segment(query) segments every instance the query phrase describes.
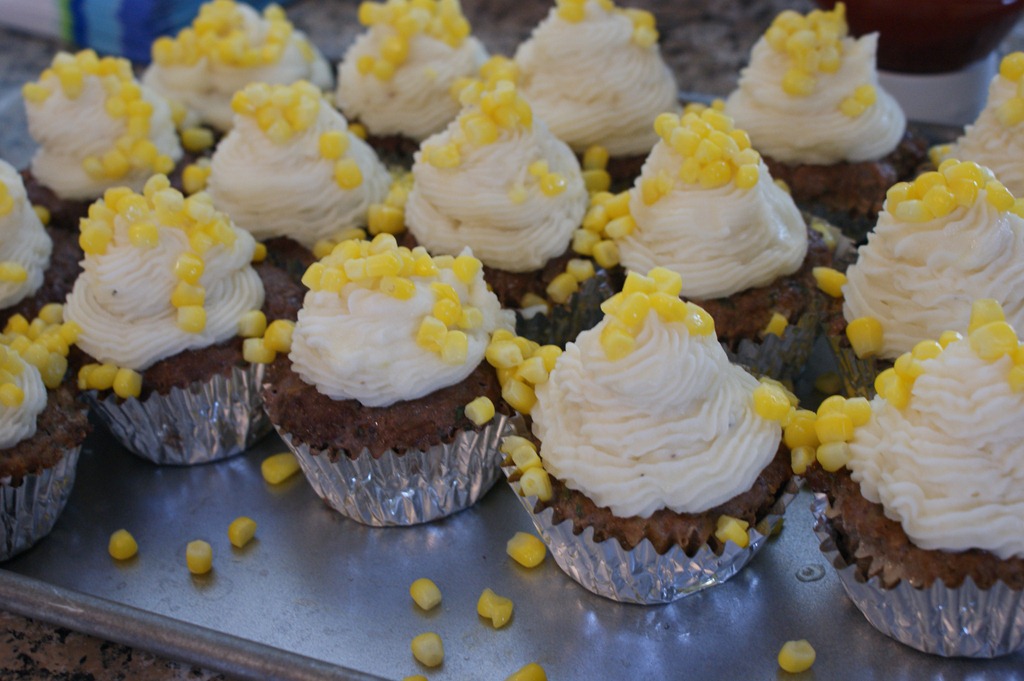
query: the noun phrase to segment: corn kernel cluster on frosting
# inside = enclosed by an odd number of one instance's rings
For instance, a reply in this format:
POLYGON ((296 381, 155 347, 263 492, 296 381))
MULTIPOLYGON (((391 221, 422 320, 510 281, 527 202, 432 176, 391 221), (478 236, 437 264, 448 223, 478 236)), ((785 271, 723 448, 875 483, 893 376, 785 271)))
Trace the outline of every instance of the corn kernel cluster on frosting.
POLYGON ((142 77, 144 83, 170 100, 186 108, 186 121, 206 123, 227 131, 232 121, 231 97, 234 93, 251 82, 286 84, 305 79, 323 89, 332 88, 333 80, 329 64, 303 33, 295 29, 279 6, 269 4, 261 15, 248 5, 230 0, 213 0, 202 5, 193 23, 173 37, 159 37, 152 46, 153 62, 142 77))
POLYGON ((883 506, 888 517, 899 522, 914 544, 922 548, 955 551, 983 548, 1001 558, 1024 557, 1024 457, 1024 349, 995 300, 977 300, 971 309, 967 337, 948 331, 939 341, 924 340, 876 382, 880 395, 873 400, 871 420, 854 430, 846 464, 865 498, 883 506))
POLYGON ((349 131, 346 120, 323 98, 319 89, 304 80, 291 85, 251 84, 235 94, 232 103, 236 115, 231 131, 220 141, 211 160, 207 189, 216 206, 230 215, 235 224, 253 234, 258 239, 287 236, 312 250, 316 243, 345 230, 365 225, 370 205, 385 200, 392 180, 373 150, 364 141, 349 131))
POLYGON ((35 211, 30 204, 20 174, 9 164, 0 159, 0 310, 14 305, 37 291, 42 284, 45 270, 48 265, 52 249, 52 242, 35 211))
MULTIPOLYGON (((724 297, 749 288, 766 285, 801 268, 808 247, 806 222, 790 196, 773 181, 766 166, 744 131, 735 127, 730 117, 713 108, 693 109, 680 116, 670 113, 659 114, 654 126, 659 136, 629 197, 628 228, 615 235, 622 266, 641 273, 660 265, 682 274, 684 296, 699 298, 724 297)), ((584 228, 598 226, 608 211, 608 205, 591 207, 584 228)), ((608 221, 603 228, 605 234, 613 227, 608 221)))
POLYGON ((548 15, 534 30, 530 38, 518 47, 514 59, 521 72, 520 86, 538 116, 546 122, 554 134, 580 153, 593 144, 603 145, 613 157, 646 153, 656 140, 649 123, 659 113, 678 109, 678 88, 674 75, 661 56, 654 16, 645 10, 619 8, 610 0, 559 0, 548 15))
POLYGON ((47 401, 46 389, 38 369, 20 356, 18 352, 12 349, 6 341, 0 344, 0 450, 9 448, 34 435, 36 431, 36 418, 45 408, 47 401))
POLYGON ((503 310, 482 279, 482 264, 467 251, 457 256, 431 256, 421 246, 411 250, 398 246, 392 234, 380 234, 371 241, 344 241, 306 271, 302 282, 309 288, 292 335, 290 358, 293 371, 323 394, 337 400, 355 399, 367 407, 387 406, 399 401, 416 399, 463 380, 480 364, 493 331, 513 329, 513 313, 503 310))
POLYGON ((1024 196, 1024 90, 1024 52, 1015 52, 1002 58, 998 73, 990 83, 986 105, 972 125, 968 125, 963 134, 951 145, 945 145, 939 152, 941 156, 974 161, 992 170, 1003 184, 1017 196, 1024 196))
POLYGON ((36 178, 63 199, 91 199, 100 196, 106 188, 123 185, 139 190, 153 173, 169 173, 182 155, 169 104, 160 96, 134 79, 130 63, 124 59, 109 57, 100 58, 90 49, 73 54, 59 52, 38 80, 25 84, 22 90, 30 134, 40 147, 31 161, 31 169, 36 178))
POLYGON ((81 326, 80 348, 97 360, 140 371, 159 360, 189 349, 203 348, 229 339, 238 333, 239 321, 247 312, 261 307, 264 297, 263 283, 250 265, 256 245, 252 235, 234 226, 226 215, 216 210, 205 192, 186 198, 170 186, 165 175, 152 176, 141 195, 124 188, 113 188, 89 208, 89 215, 81 221, 80 243, 85 253, 82 272, 66 302, 66 317, 81 326))
POLYGON ((855 39, 848 35, 844 3, 838 3, 833 11, 814 10, 805 16, 791 10, 782 12, 753 47, 748 66, 740 72, 738 87, 726 100, 726 110, 750 135, 755 147, 770 158, 786 163, 830 164, 845 161, 855 162, 880 159, 895 148, 906 130, 906 118, 896 100, 879 86, 876 64, 878 34, 872 33, 855 39))
POLYGON ((791 410, 788 400, 779 415, 765 418, 755 406, 755 394, 762 385, 741 367, 731 364, 716 337, 713 321, 701 308, 678 298, 681 282, 678 275, 659 268, 646 277, 630 273, 623 291, 602 305, 607 315, 598 325, 567 345, 547 380, 536 387, 537 401, 531 412, 544 466, 550 473, 620 517, 647 516, 661 508, 686 513, 705 511, 748 489, 765 466, 775 457, 781 438, 780 418, 791 410))
POLYGON ((911 183, 898 183, 889 189, 884 209, 866 245, 859 249, 857 262, 847 270, 847 283, 842 287, 844 316, 851 324, 858 319, 875 319, 883 335, 876 354, 893 359, 925 338, 937 338, 944 330, 966 327, 970 302, 981 297, 999 300, 1013 326, 1024 329, 1024 317, 1024 203, 1007 190, 988 169, 973 162, 948 159, 935 171, 923 174, 911 183))
POLYGON ((573 232, 579 225, 589 200, 578 160, 567 144, 555 137, 537 117, 512 81, 500 77, 500 71, 485 82, 467 85, 460 93, 466 105, 447 129, 423 141, 412 168, 414 183, 404 210, 409 231, 432 253, 458 254, 466 245, 487 266, 514 272, 535 271, 568 248, 573 232))
POLYGON ((358 36, 346 52, 338 69, 337 105, 350 120, 358 120, 373 135, 401 135, 420 141, 441 129, 458 114, 460 104, 450 91, 457 79, 473 76, 488 57, 485 48, 471 33, 470 24, 463 14, 458 0, 387 0, 383 2, 361 2, 359 9, 359 21, 369 29, 358 36))

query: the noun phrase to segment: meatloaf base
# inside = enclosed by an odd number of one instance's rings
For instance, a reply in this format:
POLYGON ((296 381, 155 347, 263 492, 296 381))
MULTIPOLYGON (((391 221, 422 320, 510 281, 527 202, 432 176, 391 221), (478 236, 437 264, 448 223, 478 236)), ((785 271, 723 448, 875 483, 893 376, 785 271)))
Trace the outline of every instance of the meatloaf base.
POLYGON ((10 477, 10 485, 20 486, 25 475, 36 474, 57 464, 69 450, 79 447, 91 429, 85 406, 76 400, 76 396, 70 384, 66 382, 54 390, 47 390, 47 404, 36 420, 36 434, 7 449, 0 451, 0 478, 10 477))

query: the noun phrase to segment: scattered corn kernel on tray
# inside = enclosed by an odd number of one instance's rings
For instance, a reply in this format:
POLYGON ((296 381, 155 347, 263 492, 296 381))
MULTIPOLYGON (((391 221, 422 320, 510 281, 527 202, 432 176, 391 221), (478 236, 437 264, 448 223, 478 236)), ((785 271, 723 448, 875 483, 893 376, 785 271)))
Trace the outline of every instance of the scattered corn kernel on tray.
POLYGON ((843 679, 1024 678, 1024 653, 983 661, 949 660, 917 653, 875 631, 844 595, 811 530, 810 495, 801 492, 787 510, 784 529, 732 580, 667 605, 647 607, 617 603, 589 593, 560 571, 549 555, 536 569, 523 568, 506 555, 506 542, 518 531, 532 532, 530 521, 506 483, 500 481, 477 506, 442 521, 411 528, 370 528, 346 519, 320 502, 300 472, 279 485, 267 484, 260 471, 262 459, 285 449, 276 435, 269 436, 247 453, 218 463, 188 468, 155 466, 123 450, 99 428, 87 441, 69 504, 50 536, 0 569, 0 601, 8 609, 248 679, 398 679, 421 673, 432 679, 503 679, 530 662, 540 663, 550 679, 679 678, 774 679, 788 677, 778 669, 777 654, 787 640, 808 638, 818 653, 812 671, 799 678, 843 679), (476 601, 486 587, 512 600, 515 611, 501 630, 477 614, 476 601), (441 635, 445 662, 435 670, 423 667, 411 656, 411 639, 428 630, 441 635), (197 538, 207 541, 213 549, 213 569, 204 576, 192 576, 186 564, 186 545, 197 538), (410 585, 421 576, 434 580, 442 594, 440 605, 425 613, 410 598, 410 585), (118 527, 130 530, 140 546, 135 558, 116 562, 108 553, 108 538, 118 527), (228 538, 229 523, 243 514, 256 520, 256 537, 242 549, 234 548, 228 538))

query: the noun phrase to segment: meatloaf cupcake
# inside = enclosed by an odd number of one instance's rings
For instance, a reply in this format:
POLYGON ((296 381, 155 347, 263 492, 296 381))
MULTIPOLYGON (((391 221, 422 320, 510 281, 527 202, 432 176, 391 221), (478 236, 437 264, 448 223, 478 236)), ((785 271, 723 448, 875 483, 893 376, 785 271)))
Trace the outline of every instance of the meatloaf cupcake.
POLYGON ((138 192, 153 173, 171 173, 182 154, 169 105, 160 95, 137 83, 128 60, 110 57, 98 58, 94 51, 85 50, 74 54, 59 52, 37 81, 25 84, 22 89, 30 135, 39 146, 25 175, 25 183, 31 201, 48 209, 56 226, 77 232, 79 219, 85 216, 89 203, 113 186, 127 186, 138 192))
POLYGON ((152 63, 143 76, 143 83, 185 110, 182 125, 206 124, 225 132, 232 124, 232 95, 250 83, 288 84, 301 80, 308 80, 321 89, 332 89, 333 81, 330 66, 304 34, 293 27, 279 5, 270 5, 260 14, 250 6, 230 0, 213 0, 202 5, 194 21, 174 37, 160 37, 152 45, 152 63))
POLYGON ((612 158, 607 170, 615 183, 630 183, 638 175, 645 157, 658 139, 650 124, 659 113, 679 110, 677 82, 660 52, 655 17, 649 12, 638 9, 621 9, 610 0, 557 0, 556 5, 517 50, 514 59, 520 74, 519 86, 533 108, 535 115, 546 123, 552 132, 580 154, 593 145, 602 146, 612 158))
POLYGON ((252 237, 215 209, 205 193, 185 198, 161 174, 149 179, 141 195, 122 188, 110 190, 90 208, 90 217, 82 221, 80 240, 85 251, 83 270, 66 302, 66 317, 81 328, 77 346, 86 354, 77 378, 94 410, 117 438, 134 453, 158 463, 192 464, 215 460, 241 452, 269 429, 257 392, 263 370, 243 361, 240 332, 258 333, 265 288, 250 263, 256 246, 252 237))
POLYGON ((756 373, 785 379, 800 373, 812 348, 818 322, 820 302, 813 268, 831 262, 831 254, 817 225, 809 224, 788 194, 773 181, 768 168, 743 131, 735 127, 729 117, 714 108, 693 108, 680 117, 670 113, 659 115, 654 126, 660 138, 652 150, 633 189, 618 195, 597 195, 573 243, 578 252, 591 255, 603 267, 623 266, 616 271, 644 272, 660 266, 682 275, 682 296, 704 307, 716 320, 718 338, 736 360, 756 373))
POLYGON ((441 518, 472 505, 499 477, 499 438, 512 432, 511 410, 502 405, 496 372, 482 360, 492 333, 500 331, 511 336, 512 313, 503 311, 483 280, 480 262, 468 253, 432 258, 423 248, 400 248, 392 235, 380 234, 371 241, 345 241, 307 271, 304 281, 310 288, 291 336, 289 353, 271 363, 263 393, 267 411, 280 436, 299 459, 300 465, 319 496, 341 514, 371 526, 409 525, 441 518))
POLYGON ((805 16, 788 10, 780 14, 752 50, 749 64, 741 73, 737 89, 726 99, 725 110, 750 136, 753 146, 764 155, 774 178, 785 181, 798 205, 835 223, 859 242, 872 226, 883 202, 886 190, 897 181, 912 179, 918 165, 926 158, 927 144, 923 138, 908 133, 905 116, 896 100, 879 86, 876 63, 877 33, 855 39, 849 36, 844 4, 838 3, 833 11, 814 10, 805 16))
POLYGON ((399 162, 407 166, 420 141, 444 128, 459 112, 458 92, 452 92, 454 84, 462 78, 474 77, 487 58, 486 48, 471 34, 471 27, 457 0, 427 0, 411 3, 400 0, 381 2, 362 2, 359 8, 359 21, 367 28, 346 51, 338 69, 337 105, 349 121, 361 124, 369 135, 368 140, 386 159, 399 162))
POLYGON ((412 173, 415 181, 404 210, 409 234, 431 253, 455 255, 468 246, 485 266, 484 276, 505 308, 527 307, 533 299, 548 300, 548 289, 574 258, 569 243, 586 210, 588 195, 579 164, 571 149, 549 131, 511 81, 501 80, 464 88, 466 106, 446 130, 425 140, 415 157, 412 173))
MULTIPOLYGON (((874 627, 904 644, 929 653, 946 656, 989 657, 1011 653, 1024 645, 1024 536, 1019 530, 1024 523, 1024 349, 996 303, 990 299, 966 306, 971 318, 966 337, 951 331, 938 341, 923 340, 902 361, 879 377, 879 391, 861 425, 847 423, 848 441, 836 444, 810 468, 808 479, 820 494, 814 507, 822 548, 834 563, 847 594, 874 627)), ((837 431, 839 411, 822 407, 815 425, 816 432, 837 431)))
POLYGON ((1024 206, 988 170, 979 164, 948 159, 936 171, 923 174, 912 183, 900 183, 890 188, 884 210, 866 244, 859 248, 856 262, 847 270, 841 297, 832 302, 825 321, 828 339, 836 355, 848 394, 872 396, 876 374, 923 340, 939 337, 943 330, 965 328, 971 302, 982 297, 996 299, 1015 328, 1024 328, 1024 206))
POLYGON ((953 144, 936 147, 931 153, 937 165, 947 158, 973 161, 992 170, 998 179, 1016 196, 1024 196, 1024 114, 1024 91, 1021 84, 1024 80, 1024 52, 1015 52, 1002 58, 998 74, 993 78, 989 87, 987 103, 972 125, 968 125, 961 136, 953 144))
POLYGON ((517 438, 505 441, 506 472, 561 568, 591 592, 616 600, 648 604, 671 601, 730 578, 762 547, 796 487, 787 487, 792 474, 780 422, 794 411, 787 395, 776 383, 760 383, 742 368, 732 364, 715 337, 713 320, 702 308, 679 299, 680 275, 659 268, 646 276, 630 274, 624 291, 604 303, 606 318, 594 328, 584 332, 556 358, 549 376, 535 377, 536 403, 530 411, 533 439, 517 438))
POLYGON ((0 159, 0 309, 6 317, 12 307, 25 301, 38 292, 43 285, 45 272, 49 264, 53 243, 37 214, 28 201, 22 179, 16 170, 0 159))
POLYGON ((73 386, 64 381, 69 344, 74 342, 75 328, 61 323, 61 305, 51 305, 30 323, 22 317, 9 322, 0 336, 0 525, 4 529, 0 544, 0 562, 27 549, 50 532, 63 509, 73 486, 81 444, 90 430, 85 408, 76 402, 73 386))
POLYGON ((250 84, 233 96, 235 115, 231 131, 219 142, 212 158, 206 187, 216 207, 227 213, 235 224, 266 243, 272 261, 277 251, 294 252, 296 244, 306 250, 305 258, 298 258, 296 280, 315 259, 311 254, 316 244, 353 228, 366 226, 370 204, 384 201, 392 180, 373 150, 362 139, 350 133, 344 117, 325 101, 319 89, 304 80, 291 85, 250 84))

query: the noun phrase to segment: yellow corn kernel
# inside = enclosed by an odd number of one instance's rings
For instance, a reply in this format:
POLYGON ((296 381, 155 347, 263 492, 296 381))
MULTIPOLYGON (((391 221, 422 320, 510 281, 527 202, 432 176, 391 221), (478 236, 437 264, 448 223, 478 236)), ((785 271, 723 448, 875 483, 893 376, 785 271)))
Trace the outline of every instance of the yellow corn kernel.
POLYGON ((611 361, 617 361, 631 354, 635 347, 635 339, 626 328, 618 325, 613 325, 609 324, 601 331, 600 341, 607 358, 611 361))
POLYGON ((422 148, 422 154, 425 161, 438 168, 447 169, 458 167, 461 162, 461 157, 458 148, 455 144, 449 143, 449 144, 433 146, 425 144, 422 148))
POLYGON ((476 398, 467 404, 464 409, 466 417, 476 425, 481 426, 492 420, 495 414, 495 408, 493 403, 487 396, 481 396, 476 398))
POLYGON ((269 324, 263 337, 264 344, 270 349, 279 353, 289 353, 291 348, 292 334, 294 330, 294 322, 287 320, 275 320, 269 324))
POLYGON ((206 328, 206 312, 205 308, 199 305, 185 305, 177 308, 177 324, 178 328, 187 333, 200 333, 206 328))
POLYGON ((708 312, 699 306, 695 304, 687 302, 687 315, 684 321, 690 334, 697 336, 712 335, 715 331, 714 320, 708 312))
POLYGON ((321 134, 318 143, 318 149, 321 156, 327 160, 336 160, 341 158, 346 152, 349 146, 349 140, 347 135, 344 131, 336 130, 332 130, 321 134))
POLYGON ((472 282, 481 269, 482 263, 475 257, 468 255, 461 255, 456 257, 452 263, 452 269, 458 279, 462 282, 468 284, 472 282))
POLYGON ((535 497, 539 500, 544 501, 550 500, 552 495, 552 488, 550 479, 546 470, 541 466, 535 466, 523 470, 520 480, 520 487, 522 495, 528 497, 535 497))
POLYGON ((113 559, 118 560, 126 560, 135 556, 138 551, 138 546, 136 540, 127 530, 119 529, 111 534, 108 544, 108 552, 113 559))
POLYGON ((118 372, 118 367, 112 364, 103 364, 91 365, 92 367, 87 373, 87 385, 88 389, 99 390, 107 390, 112 387, 118 372))
POLYGON ((805 410, 797 410, 784 429, 783 442, 792 450, 802 446, 817 447, 819 443, 815 427, 816 413, 805 410))
POLYGON ((0 386, 0 404, 8 408, 14 408, 20 406, 24 400, 24 391, 15 383, 8 382, 0 386))
POLYGON ((986 198, 991 205, 998 210, 1003 211, 1008 211, 1013 208, 1015 200, 1013 195, 1004 185, 995 180, 991 180, 985 184, 986 198))
POLYGON ((262 337, 266 331, 267 325, 266 315, 260 310, 250 310, 242 315, 239 321, 238 335, 244 338, 253 338, 262 337))
POLYGON ((777 312, 773 312, 771 318, 762 333, 765 336, 769 335, 782 336, 788 325, 788 321, 785 316, 777 312))
POLYGON ((256 522, 247 516, 240 516, 230 523, 228 529, 228 537, 231 544, 235 547, 240 549, 247 545, 254 537, 257 527, 256 522))
POLYGON ((898 375, 894 369, 890 368, 880 373, 875 379, 874 386, 877 393, 891 404, 898 409, 902 409, 909 403, 910 395, 910 384, 898 375))
POLYGON ((546 671, 537 663, 529 663, 515 672, 511 675, 507 677, 506 681, 547 681, 546 671))
POLYGON ((604 239, 595 244, 592 249, 592 256, 597 264, 605 269, 609 269, 619 264, 620 260, 620 255, 619 248, 615 241, 610 239, 604 239))
POLYGON ((22 86, 22 95, 26 102, 37 104, 44 102, 52 94, 50 90, 44 86, 30 81, 22 86))
POLYGON ((772 384, 762 383, 753 391, 753 403, 754 411, 762 418, 769 420, 780 421, 787 416, 791 405, 786 395, 772 384))
POLYGON ((112 383, 112 387, 116 395, 124 399, 132 398, 136 398, 141 394, 142 378, 140 373, 128 368, 119 368, 116 373, 112 383))
POLYGON ((250 364, 271 364, 276 358, 276 352, 268 347, 262 338, 253 338, 245 338, 243 342, 243 359, 250 364))
POLYGON ((993 361, 1005 355, 1014 353, 1018 346, 1018 339, 1015 331, 1011 325, 1004 321, 993 321, 977 328, 970 332, 968 338, 972 349, 979 358, 988 361, 993 361))
POLYGON ((846 283, 846 276, 837 270, 827 267, 813 267, 812 273, 817 283, 818 288, 831 297, 840 298, 842 295, 842 288, 846 283))
POLYGON ((510 619, 513 611, 513 604, 511 600, 505 597, 500 596, 488 588, 485 588, 478 599, 477 606, 477 611, 480 616, 491 620, 492 626, 496 629, 500 628, 506 625, 510 619))
POLYGON ((1015 364, 1011 369, 1008 375, 1008 380, 1011 390, 1015 393, 1021 392, 1024 388, 1024 365, 1020 364, 1015 364))
POLYGON ((968 329, 969 334, 981 327, 992 322, 1001 321, 1005 321, 1005 315, 999 302, 994 299, 978 299, 973 302, 970 315, 970 319, 968 329))
POLYGON ((190 284, 181 280, 176 286, 172 293, 170 301, 172 305, 177 308, 188 306, 201 306, 205 300, 205 291, 204 287, 190 284))
POLYGON ((79 244, 86 255, 100 255, 105 253, 108 246, 113 237, 113 232, 110 226, 93 220, 83 220, 79 237, 79 244))
POLYGON ((182 173, 182 182, 185 192, 190 195, 203 191, 206 187, 207 180, 210 172, 208 167, 205 168, 196 164, 189 164, 184 169, 182 173))
POLYGON ((384 204, 371 204, 368 210, 367 221, 367 226, 370 234, 374 235, 382 233, 397 234, 403 231, 405 227, 404 220, 404 209, 384 204))
POLYGON ((200 575, 207 574, 212 568, 212 547, 208 542, 201 540, 195 540, 188 543, 186 549, 186 563, 190 572, 195 575, 200 575))
POLYGON ((195 153, 200 152, 213 146, 214 142, 214 136, 210 129, 196 127, 198 128, 187 128, 181 132, 181 142, 185 150, 195 153))
POLYGON ((33 209, 40 221, 44 226, 49 224, 51 220, 51 215, 49 210, 45 206, 39 205, 33 205, 33 209))
POLYGON ((816 459, 816 451, 815 447, 807 446, 801 446, 791 450, 791 466, 792 470, 795 475, 803 475, 807 469, 816 459))
POLYGON ((264 480, 268 483, 274 485, 282 483, 300 470, 299 462, 295 455, 290 452, 282 452, 265 458, 261 463, 261 473, 264 480))
POLYGON ((517 379, 513 379, 506 382, 502 385, 502 398, 514 409, 523 414, 529 414, 536 402, 536 395, 534 389, 522 381, 517 379))
POLYGON ((536 386, 546 382, 549 377, 549 372, 545 366, 543 357, 537 356, 532 356, 524 361, 519 367, 514 376, 536 386))
POLYGON ((869 421, 872 412, 870 403, 865 397, 852 397, 845 400, 843 407, 843 413, 849 417, 854 428, 865 425, 869 421))
POLYGON ((182 253, 177 259, 174 266, 174 273, 176 277, 190 284, 197 284, 204 271, 204 263, 202 259, 191 253, 182 253))
POLYGON ((517 368, 524 360, 522 351, 517 344, 510 340, 492 340, 485 351, 485 357, 490 364, 496 368, 517 368))
POLYGON ((613 239, 620 239, 631 234, 637 227, 635 220, 631 215, 625 215, 611 220, 605 225, 604 232, 607 237, 613 239))
POLYGON ((563 272, 556 276, 548 285, 545 290, 549 298, 554 302, 558 304, 565 304, 579 289, 579 280, 568 272, 563 272))
POLYGON ((510 451, 509 455, 513 463, 521 473, 531 468, 542 467, 542 463, 536 449, 533 444, 524 439, 524 444, 518 446, 510 451))
POLYGON ((337 185, 345 190, 351 190, 357 188, 362 184, 363 180, 362 172, 355 160, 348 158, 344 158, 335 163, 334 175, 337 185))
POLYGON ((823 444, 835 442, 848 442, 853 436, 853 419, 843 411, 821 414, 820 412, 815 422, 815 431, 819 441, 823 444))
POLYGON ((794 640, 785 642, 778 655, 778 663, 781 669, 790 673, 799 673, 808 670, 813 664, 816 658, 815 650, 807 640, 794 640))
POLYGON ((539 185, 542 193, 547 196, 551 197, 556 196, 564 192, 567 187, 567 182, 564 176, 559 173, 550 172, 543 175, 540 180, 539 185))
POLYGON ((905 380, 912 381, 923 373, 923 369, 919 361, 914 358, 912 354, 908 352, 903 354, 895 360, 893 367, 898 375, 905 380))
POLYGON ((834 472, 845 466, 851 457, 850 447, 847 442, 838 441, 819 445, 816 451, 816 459, 825 471, 830 472, 834 472))
POLYGON ((582 168, 585 170, 600 170, 606 168, 609 160, 609 153, 605 147, 598 145, 592 145, 584 151, 582 162, 582 168))
POLYGON ((802 69, 796 68, 791 68, 784 74, 782 82, 782 88, 785 93, 794 96, 807 96, 813 93, 816 85, 816 78, 810 73, 802 69))
POLYGON ((423 610, 427 611, 432 609, 441 603, 442 599, 441 591, 433 581, 427 578, 418 578, 410 586, 410 596, 417 606, 423 610))
POLYGON ((413 638, 411 644, 411 650, 415 659, 422 664, 428 667, 437 667, 443 662, 444 656, 443 644, 440 636, 433 632, 425 632, 413 638))
POLYGON ((847 325, 846 334, 856 355, 861 358, 871 357, 881 351, 883 340, 883 331, 880 321, 871 317, 862 317, 851 321, 847 325))
POLYGON ((523 532, 517 532, 506 544, 506 551, 508 555, 521 565, 528 568, 536 567, 543 562, 546 556, 546 545, 535 535, 523 532))
POLYGON ((749 544, 749 535, 748 533, 749 523, 741 519, 725 515, 721 515, 718 519, 714 537, 724 544, 730 540, 741 548, 746 548, 749 544))
POLYGON ((449 364, 461 364, 465 363, 468 353, 468 337, 461 331, 449 331, 445 336, 440 349, 440 354, 443 361, 449 364))
POLYGON ((941 333, 938 342, 943 349, 951 343, 962 340, 963 336, 958 332, 950 330, 941 333))

